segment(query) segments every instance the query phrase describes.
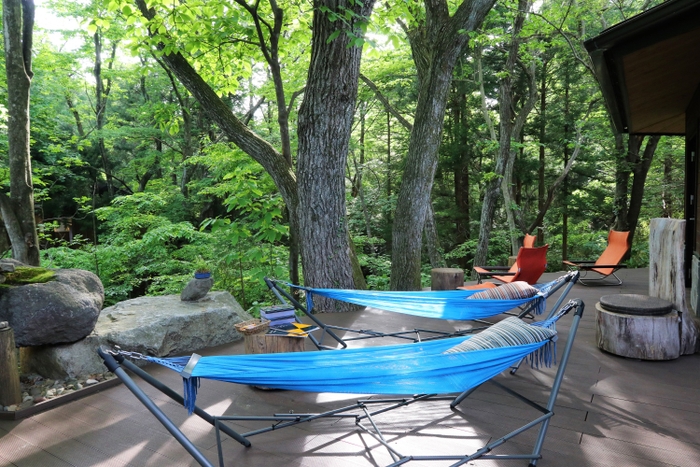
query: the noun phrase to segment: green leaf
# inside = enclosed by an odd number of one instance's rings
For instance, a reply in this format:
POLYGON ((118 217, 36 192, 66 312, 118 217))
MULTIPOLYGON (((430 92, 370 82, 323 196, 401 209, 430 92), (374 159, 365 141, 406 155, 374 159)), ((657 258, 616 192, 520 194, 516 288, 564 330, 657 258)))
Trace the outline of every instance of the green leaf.
POLYGON ((329 43, 337 38, 340 34, 340 30, 336 30, 330 35, 326 41, 326 43, 329 43))

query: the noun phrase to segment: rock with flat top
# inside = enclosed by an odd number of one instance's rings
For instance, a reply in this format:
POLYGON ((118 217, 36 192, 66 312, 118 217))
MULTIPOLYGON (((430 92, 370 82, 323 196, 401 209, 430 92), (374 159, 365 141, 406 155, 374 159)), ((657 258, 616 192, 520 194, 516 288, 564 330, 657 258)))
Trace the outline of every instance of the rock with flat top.
POLYGON ((203 348, 221 345, 235 341, 241 338, 234 325, 239 322, 252 319, 228 292, 219 291, 209 293, 206 298, 195 301, 181 301, 178 295, 151 297, 142 297, 125 301, 104 309, 100 314, 92 334, 74 344, 31 348, 27 357, 22 363, 23 373, 36 373, 49 378, 76 377, 82 375, 105 372, 105 368, 96 350, 101 344, 110 347, 118 346, 122 349, 160 357, 176 355, 186 355, 203 348))

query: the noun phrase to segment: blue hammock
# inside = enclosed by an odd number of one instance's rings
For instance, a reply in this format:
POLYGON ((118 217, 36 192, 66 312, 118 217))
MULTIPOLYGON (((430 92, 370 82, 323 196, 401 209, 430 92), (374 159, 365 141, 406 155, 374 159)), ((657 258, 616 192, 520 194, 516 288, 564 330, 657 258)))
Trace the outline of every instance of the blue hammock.
POLYGON ((375 291, 344 289, 312 288, 301 286, 278 280, 266 278, 269 287, 275 292, 274 284, 283 284, 290 288, 306 291, 306 310, 312 314, 314 295, 325 297, 353 304, 422 317, 449 320, 477 320, 494 316, 527 304, 532 304, 532 311, 536 314, 540 314, 546 309, 546 298, 564 282, 572 280, 572 275, 568 274, 550 282, 533 285, 539 292, 532 297, 521 299, 466 299, 481 290, 417 291, 375 291))
MULTIPOLYGON (((348 349, 338 352, 296 352, 272 354, 164 358, 144 357, 149 361, 165 366, 183 375, 186 407, 190 413, 194 410, 196 394, 200 378, 279 389, 319 392, 370 394, 442 394, 466 391, 483 383, 529 355, 533 364, 550 366, 556 354, 554 339, 548 339, 534 343, 454 353, 444 352, 474 336, 467 336, 418 343, 348 349)), ((560 313, 550 319, 529 325, 553 329, 560 313)))
POLYGON ((207 457, 126 373, 127 369, 214 427, 220 467, 224 461, 221 431, 248 448, 251 444, 248 437, 325 418, 352 419, 357 428, 371 435, 387 448, 394 461, 389 467, 397 467, 412 461, 448 461, 453 465, 464 465, 475 459, 497 459, 530 460, 533 466, 542 456, 542 447, 551 418, 584 307, 580 300, 572 300, 548 320, 527 325, 515 318, 507 318, 502 324, 477 335, 418 343, 344 350, 336 352, 303 352, 299 353, 177 358, 154 358, 120 350, 112 351, 100 348, 98 352, 105 364, 202 467, 214 467, 207 457), (535 410, 535 418, 504 435, 495 437, 485 445, 469 454, 405 455, 386 443, 374 416, 424 400, 452 400, 450 407, 454 409, 480 384, 489 380, 535 410), (334 407, 322 413, 297 413, 290 411, 269 416, 233 415, 213 415, 194 405, 199 378, 314 392, 327 391, 347 393, 394 394, 411 394, 411 397, 361 399, 345 407, 334 407), (545 405, 491 379, 515 362, 529 355, 535 365, 554 363, 556 334, 534 326, 553 328, 555 321, 574 308, 576 309, 556 374, 551 380, 551 390, 545 405), (126 358, 143 358, 180 372, 185 382, 185 398, 132 363, 126 358), (513 454, 491 454, 507 441, 535 427, 540 429, 530 454, 523 454, 521 450, 513 454), (235 431, 223 422, 238 420, 258 421, 268 425, 243 433, 235 431), (498 348, 484 348, 490 345, 506 345, 498 348), (436 396, 463 391, 458 395, 436 396))

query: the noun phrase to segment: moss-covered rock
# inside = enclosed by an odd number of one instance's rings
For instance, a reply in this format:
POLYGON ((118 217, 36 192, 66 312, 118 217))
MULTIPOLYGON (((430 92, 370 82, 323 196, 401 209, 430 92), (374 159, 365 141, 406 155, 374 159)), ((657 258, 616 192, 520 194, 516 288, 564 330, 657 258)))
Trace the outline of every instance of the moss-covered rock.
POLYGON ((8 286, 24 285, 28 284, 45 283, 55 279, 55 271, 50 269, 39 267, 20 266, 15 268, 14 272, 7 272, 3 273, 5 277, 5 282, 1 285, 8 286))

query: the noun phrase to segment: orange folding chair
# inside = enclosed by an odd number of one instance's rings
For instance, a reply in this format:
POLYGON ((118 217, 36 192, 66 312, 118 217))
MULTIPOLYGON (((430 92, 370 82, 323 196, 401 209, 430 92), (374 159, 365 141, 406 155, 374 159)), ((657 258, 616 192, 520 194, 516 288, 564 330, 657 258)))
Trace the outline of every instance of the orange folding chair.
POLYGON ((621 279, 614 273, 627 265, 620 263, 630 249, 629 240, 629 236, 630 232, 623 232, 610 230, 608 238, 608 245, 599 258, 595 261, 563 261, 572 270, 578 270, 584 272, 579 281, 582 285, 590 286, 592 285, 611 286, 617 286, 623 283, 621 279), (597 273, 601 277, 596 277, 584 279, 589 271, 597 273), (612 276, 615 280, 607 280, 612 276))
MULTIPOLYGON (((524 281, 531 285, 536 283, 544 272, 547 265, 546 255, 548 250, 548 244, 541 247, 521 247, 518 252, 515 263, 510 268, 501 266, 483 267, 475 266, 474 269, 477 274, 477 284, 482 284, 482 278, 489 277, 504 283, 509 283, 517 281, 524 281)), ((490 285, 483 284, 488 287, 492 287, 496 284, 490 285)))

